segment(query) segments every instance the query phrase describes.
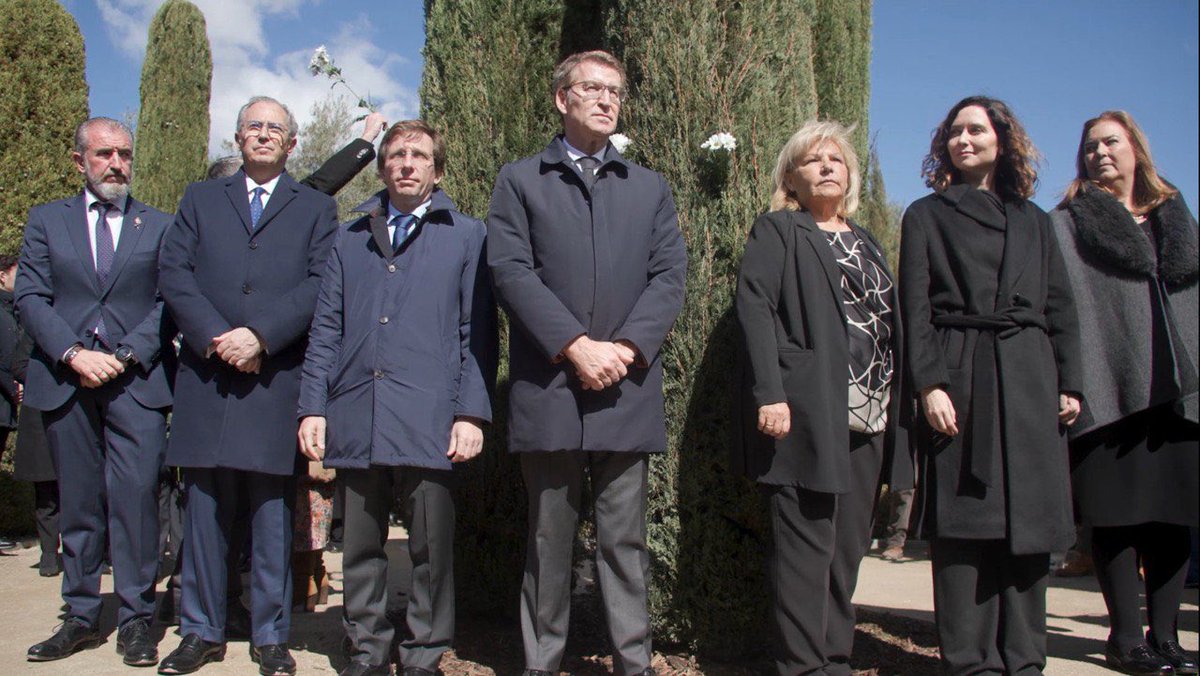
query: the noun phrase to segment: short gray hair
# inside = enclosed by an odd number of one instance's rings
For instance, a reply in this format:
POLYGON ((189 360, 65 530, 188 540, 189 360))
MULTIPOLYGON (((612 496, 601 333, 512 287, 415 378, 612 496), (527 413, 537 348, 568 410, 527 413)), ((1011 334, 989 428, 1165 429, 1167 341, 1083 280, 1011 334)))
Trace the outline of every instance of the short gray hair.
POLYGON ((255 104, 265 102, 272 103, 279 106, 287 115, 288 133, 288 141, 295 139, 298 133, 298 125, 296 119, 288 107, 278 100, 268 96, 253 96, 240 108, 237 116, 235 133, 240 133, 243 127, 243 123, 247 110, 255 104))
POLYGON ((110 128, 119 130, 129 137, 132 143, 133 134, 130 128, 125 124, 115 119, 107 117, 94 117, 81 122, 76 128, 74 134, 74 151, 81 154, 85 153, 87 149, 87 136, 92 126, 104 125, 110 128))
POLYGON ((586 62, 594 62, 612 68, 620 74, 622 88, 626 86, 626 71, 620 60, 609 52, 601 50, 593 50, 573 54, 562 60, 555 68, 552 75, 551 90, 552 97, 557 95, 558 91, 571 84, 568 80, 576 67, 586 62))
POLYGON ((786 177, 793 169, 796 160, 822 142, 831 141, 838 145, 846 165, 849 179, 846 194, 838 210, 839 215, 851 216, 858 210, 861 179, 858 158, 851 137, 856 125, 846 126, 834 120, 810 120, 791 136, 780 151, 772 176, 774 188, 770 203, 771 210, 799 210, 802 206, 795 195, 786 185, 786 177))

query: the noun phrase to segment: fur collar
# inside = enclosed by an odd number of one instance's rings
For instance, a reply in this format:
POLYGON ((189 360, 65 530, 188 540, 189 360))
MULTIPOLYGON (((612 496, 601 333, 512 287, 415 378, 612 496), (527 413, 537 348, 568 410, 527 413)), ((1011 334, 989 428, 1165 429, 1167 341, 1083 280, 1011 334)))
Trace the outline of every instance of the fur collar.
POLYGON ((1153 250, 1151 242, 1131 215, 1117 199, 1103 190, 1091 188, 1083 191, 1066 206, 1076 226, 1077 236, 1084 249, 1108 265, 1138 276, 1159 278, 1169 287, 1174 288, 1195 282, 1200 275, 1200 246, 1198 242, 1197 227, 1181 197, 1175 196, 1150 213, 1149 217, 1158 251, 1153 250))

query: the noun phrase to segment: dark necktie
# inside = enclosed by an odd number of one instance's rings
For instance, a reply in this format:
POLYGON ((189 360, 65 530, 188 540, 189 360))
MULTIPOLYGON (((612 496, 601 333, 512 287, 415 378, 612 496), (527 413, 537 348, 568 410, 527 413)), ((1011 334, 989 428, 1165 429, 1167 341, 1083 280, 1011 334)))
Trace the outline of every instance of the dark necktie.
POLYGON ((410 235, 410 229, 414 219, 413 214, 397 214, 392 221, 394 226, 393 241, 393 251, 398 252, 400 248, 410 235))
POLYGON ((592 156, 584 156, 576 160, 585 183, 589 190, 593 187, 596 181, 596 169, 600 166, 600 161, 596 158, 592 156))
MULTIPOLYGON (((117 207, 107 202, 97 202, 93 205, 97 213, 97 218, 95 226, 96 260, 96 273, 100 288, 104 289, 114 261, 114 249, 113 238, 107 218, 110 212, 117 207)), ((102 312, 101 312, 96 327, 97 338, 107 345, 107 332, 102 312)))
POLYGON ((264 210, 264 206, 262 200, 262 196, 266 193, 265 188, 257 187, 252 191, 253 195, 250 201, 250 213, 252 224, 252 229, 256 229, 264 210))

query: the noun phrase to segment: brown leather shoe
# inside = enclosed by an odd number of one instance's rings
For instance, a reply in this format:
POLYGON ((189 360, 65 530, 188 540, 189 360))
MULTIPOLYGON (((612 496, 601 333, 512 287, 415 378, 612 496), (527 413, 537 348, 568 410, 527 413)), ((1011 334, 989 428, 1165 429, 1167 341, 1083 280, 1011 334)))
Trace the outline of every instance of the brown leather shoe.
POLYGON ((1054 577, 1069 578, 1091 576, 1094 572, 1094 567, 1092 559, 1090 555, 1076 550, 1069 550, 1062 561, 1054 572, 1054 577))

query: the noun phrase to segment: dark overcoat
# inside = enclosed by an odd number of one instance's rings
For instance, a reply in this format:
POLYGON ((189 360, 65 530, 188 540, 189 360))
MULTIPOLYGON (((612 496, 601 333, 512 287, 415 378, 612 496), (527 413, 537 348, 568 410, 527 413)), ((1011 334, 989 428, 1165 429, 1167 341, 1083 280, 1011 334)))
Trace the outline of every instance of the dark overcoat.
POLYGON ((918 490, 914 518, 921 537, 1007 539, 1014 555, 1067 549, 1074 539, 1065 430, 1057 420, 1059 392, 1079 392, 1081 385, 1078 325, 1061 256, 1055 245, 1048 216, 1030 201, 1004 201, 1002 218, 981 192, 961 184, 913 202, 903 217, 900 278, 901 300, 906 326, 906 365, 914 393, 936 385, 945 386, 957 413, 958 434, 951 438, 934 432, 921 417, 918 447, 918 490), (996 321, 996 330, 962 326, 979 320, 996 321))
POLYGON ((102 313, 111 348, 119 344, 131 347, 139 362, 125 388, 143 407, 155 409, 172 406, 171 384, 175 361, 170 342, 175 330, 164 314, 158 287, 157 261, 160 245, 170 224, 170 216, 130 197, 109 275, 102 288, 98 281, 90 242, 84 193, 32 208, 29 214, 15 288, 15 301, 21 325, 34 340, 35 348, 26 369, 25 404, 43 411, 52 411, 65 404, 81 385, 77 373, 59 361, 68 348, 78 342, 90 349, 95 343, 94 330, 102 313))
POLYGON ((276 474, 293 474, 299 461, 296 412, 306 340, 320 286, 320 279, 336 229, 336 205, 332 198, 297 183, 286 173, 282 174, 256 228, 252 230, 244 172, 232 176, 191 184, 185 192, 173 226, 164 239, 160 261, 160 284, 164 298, 184 337, 176 386, 177 400, 165 463, 179 467, 228 468, 276 474), (259 374, 243 374, 214 355, 205 356, 212 338, 238 327, 250 327, 264 343, 265 353, 259 374))
POLYGON ((497 296, 511 319, 509 449, 514 452, 568 450, 658 452, 666 450, 662 366, 658 352, 683 303, 687 257, 669 187, 661 175, 626 160, 609 144, 593 188, 589 191, 559 136, 541 153, 504 166, 498 176, 488 217, 488 260, 497 296), (571 363, 560 355, 569 342, 583 334, 600 341, 630 340, 642 357, 618 384, 598 392, 584 391, 571 363))
POLYGON ((397 253, 387 232, 388 192, 379 193, 357 209, 367 214, 341 228, 329 258, 310 332, 298 416, 324 416, 327 420, 325 465, 329 467, 410 466, 449 470, 452 465, 447 455, 453 418, 463 415, 490 421, 489 383, 494 377, 496 340, 493 304, 484 256, 484 223, 459 213, 450 198, 437 189, 429 207, 397 253))
POLYGON ((17 423, 18 391, 18 379, 15 373, 14 365, 19 357, 18 352, 23 334, 16 320, 12 293, 5 289, 0 289, 0 429, 13 429, 17 423))
MULTIPOLYGON (((795 486, 826 493, 847 493, 851 487, 848 379, 850 361, 842 288, 842 273, 827 239, 808 212, 785 210, 760 215, 751 229, 739 273, 735 308, 744 339, 742 391, 738 416, 741 445, 734 457, 734 466, 762 484, 795 486), (757 430, 758 407, 786 401, 791 411, 791 432, 783 439, 775 440, 757 430)), ((893 378, 885 443, 885 458, 908 437, 897 425, 901 416, 898 376, 893 378)), ((887 301, 892 310, 892 338, 893 364, 901 364, 898 352, 903 343, 898 298, 892 287, 887 301)), ((886 257, 877 241, 865 230, 851 222, 852 231, 872 248, 873 259, 886 270, 886 257)))

